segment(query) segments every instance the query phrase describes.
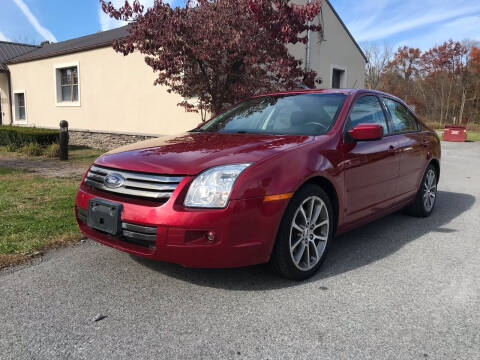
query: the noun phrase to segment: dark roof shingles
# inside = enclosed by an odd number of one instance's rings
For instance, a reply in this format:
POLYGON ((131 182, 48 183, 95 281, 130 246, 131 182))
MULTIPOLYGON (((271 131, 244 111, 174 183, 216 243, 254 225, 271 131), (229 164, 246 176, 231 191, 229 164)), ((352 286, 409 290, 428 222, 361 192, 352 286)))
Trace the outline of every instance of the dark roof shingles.
POLYGON ((25 54, 33 51, 38 48, 38 46, 11 42, 0 41, 0 71, 9 71, 5 63, 10 60, 16 57, 21 56, 25 54))
POLYGON ((98 32, 93 34, 56 43, 46 44, 36 50, 10 60, 9 63, 17 63, 56 56, 71 53, 82 51, 104 46, 110 46, 113 42, 113 41, 128 36, 128 25, 122 27, 106 31, 98 32))

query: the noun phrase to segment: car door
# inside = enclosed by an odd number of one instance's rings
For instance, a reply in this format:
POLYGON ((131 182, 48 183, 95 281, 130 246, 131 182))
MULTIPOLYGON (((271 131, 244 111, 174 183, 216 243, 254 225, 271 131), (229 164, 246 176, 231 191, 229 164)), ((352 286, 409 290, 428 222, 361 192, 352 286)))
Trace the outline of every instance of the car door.
POLYGON ((423 175, 426 164, 426 143, 417 120, 407 107, 399 102, 383 96, 382 101, 384 102, 390 121, 392 136, 395 140, 400 161, 397 188, 397 193, 400 198, 404 198, 409 196, 416 192, 420 179, 423 175))
POLYGON ((390 131, 385 112, 379 98, 374 95, 366 95, 357 99, 351 109, 345 128, 344 163, 345 194, 347 201, 347 205, 344 211, 346 222, 354 222, 371 215, 392 204, 397 193, 397 179, 399 172, 399 157, 397 156, 395 140, 389 135, 390 131), (355 141, 348 136, 348 131, 360 123, 374 123, 382 125, 384 129, 384 137, 378 140, 370 141, 355 141))

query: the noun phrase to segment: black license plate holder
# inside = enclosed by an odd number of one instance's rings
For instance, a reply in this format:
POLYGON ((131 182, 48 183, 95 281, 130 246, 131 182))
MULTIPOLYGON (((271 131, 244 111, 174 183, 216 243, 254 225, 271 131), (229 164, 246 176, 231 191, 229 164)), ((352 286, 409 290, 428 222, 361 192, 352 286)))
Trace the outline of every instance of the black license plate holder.
POLYGON ((121 232, 121 215, 123 207, 122 204, 102 199, 93 198, 89 200, 89 203, 87 225, 95 229, 115 236, 121 232))

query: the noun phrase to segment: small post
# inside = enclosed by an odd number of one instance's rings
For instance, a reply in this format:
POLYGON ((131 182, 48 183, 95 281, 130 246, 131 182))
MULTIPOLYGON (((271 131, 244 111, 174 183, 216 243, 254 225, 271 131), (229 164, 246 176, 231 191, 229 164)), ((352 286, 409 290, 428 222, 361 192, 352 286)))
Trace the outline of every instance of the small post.
POLYGON ((68 122, 65 120, 61 120, 59 126, 60 124, 59 143, 59 156, 60 160, 68 160, 68 143, 69 139, 68 128, 68 122))

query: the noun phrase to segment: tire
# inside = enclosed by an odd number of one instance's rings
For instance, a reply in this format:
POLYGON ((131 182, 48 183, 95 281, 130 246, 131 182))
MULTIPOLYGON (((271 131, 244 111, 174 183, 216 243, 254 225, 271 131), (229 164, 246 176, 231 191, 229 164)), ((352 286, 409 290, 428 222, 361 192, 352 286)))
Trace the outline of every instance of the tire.
POLYGON ((271 266, 276 273, 283 277, 297 281, 307 279, 316 273, 323 263, 333 236, 334 228, 334 215, 330 199, 322 188, 316 185, 308 184, 300 189, 291 200, 282 219, 272 253, 270 262, 271 266))
POLYGON ((435 205, 437 197, 437 188, 438 176, 436 168, 431 163, 427 168, 422 179, 421 183, 414 202, 412 205, 406 208, 406 212, 410 215, 418 217, 427 217, 433 212, 435 205))

